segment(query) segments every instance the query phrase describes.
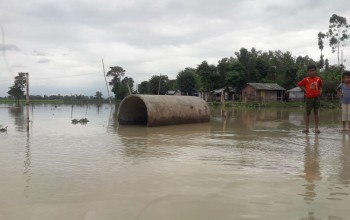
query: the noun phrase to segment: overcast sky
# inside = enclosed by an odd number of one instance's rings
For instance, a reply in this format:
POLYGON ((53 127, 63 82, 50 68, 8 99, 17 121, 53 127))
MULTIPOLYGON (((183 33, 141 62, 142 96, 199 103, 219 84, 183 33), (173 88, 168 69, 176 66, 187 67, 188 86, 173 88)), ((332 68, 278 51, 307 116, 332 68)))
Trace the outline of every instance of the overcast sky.
MULTIPOLYGON (((49 95, 56 94, 67 95, 74 94, 95 95, 96 91, 101 91, 106 97, 107 91, 103 75, 102 58, 107 72, 110 66, 122 66, 126 71, 126 76, 132 77, 136 83, 149 80, 152 75, 165 74, 171 79, 175 79, 178 72, 188 67, 196 68, 202 61, 207 60, 209 64, 216 64, 220 59, 232 56, 243 47, 249 50, 253 47, 263 51, 275 50, 290 51, 293 56, 308 56, 318 61, 320 54, 317 43, 317 32, 326 32, 329 24, 329 18, 334 14, 345 17, 350 21, 350 0, 210 0, 103 0, 99 1, 85 0, 8 0, 0 1, 0 25, 1 29, 0 62, 0 96, 7 96, 8 87, 13 86, 14 76, 21 72, 29 72, 31 94, 40 95, 49 95)), ((336 64, 336 54, 332 54, 327 41, 324 52, 331 64, 336 64)), ((344 60, 350 56, 350 41, 344 49, 344 60)))

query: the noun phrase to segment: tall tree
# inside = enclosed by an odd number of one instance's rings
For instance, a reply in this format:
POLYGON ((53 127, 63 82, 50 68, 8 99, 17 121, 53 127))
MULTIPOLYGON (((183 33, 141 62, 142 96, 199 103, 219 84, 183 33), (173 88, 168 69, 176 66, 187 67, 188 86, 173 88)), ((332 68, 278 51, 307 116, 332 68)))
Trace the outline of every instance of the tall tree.
POLYGON ((249 82, 257 82, 259 81, 258 77, 259 77, 256 70, 256 60, 258 56, 261 52, 255 50, 257 49, 253 48, 249 51, 245 48, 241 48, 239 52, 235 52, 235 56, 236 55, 238 60, 245 68, 247 72, 247 78, 249 82))
POLYGON ((149 94, 149 82, 147 81, 142 81, 138 86, 138 93, 143 94, 149 94))
POLYGON ((103 94, 99 91, 97 91, 94 97, 96 99, 102 99, 103 94))
POLYGON ((173 90, 174 91, 178 89, 179 89, 177 82, 177 80, 175 79, 169 79, 168 84, 168 90, 173 90))
POLYGON ((232 66, 235 61, 236 63, 236 59, 235 59, 231 57, 229 58, 224 58, 218 61, 217 68, 218 73, 220 77, 220 87, 228 86, 225 80, 225 75, 232 70, 232 66))
MULTIPOLYGON (((126 84, 125 83, 129 81, 124 79, 123 78, 125 74, 125 70, 122 67, 118 66, 112 66, 114 67, 110 67, 110 69, 107 73, 106 76, 109 77, 113 77, 111 81, 109 83, 112 87, 112 91, 115 95, 115 98, 118 99, 123 99, 127 94, 128 89, 126 84), (118 92, 120 93, 122 94, 118 94, 118 92), (126 88, 126 92, 125 90, 126 88)), ((124 77, 128 79, 130 78, 124 77)))
POLYGON ((200 78, 202 87, 201 90, 205 92, 208 92, 218 88, 220 85, 220 77, 218 73, 217 74, 217 69, 214 65, 210 65, 206 62, 208 61, 204 61, 197 67, 196 72, 196 73, 200 78))
POLYGON ((10 89, 8 92, 9 95, 13 97, 17 100, 17 104, 19 104, 19 100, 24 96, 24 89, 26 86, 26 73, 22 72, 18 73, 18 76, 15 76, 14 85, 11 87, 8 88, 10 89))
POLYGON ((239 62, 238 61, 233 63, 231 71, 227 72, 225 75, 225 77, 226 85, 237 89, 237 91, 241 91, 242 89, 248 81, 246 70, 244 66, 239 62))
POLYGON ((168 82, 169 80, 167 75, 153 75, 149 81, 149 91, 151 94, 160 95, 165 95, 168 90, 168 82))
POLYGON ((318 46, 321 52, 319 64, 319 68, 322 69, 324 66, 324 60, 323 56, 324 57, 322 52, 324 48, 324 44, 323 40, 325 37, 327 35, 321 32, 319 32, 318 35, 318 46))
POLYGON ((347 32, 350 25, 347 24, 347 19, 344 17, 339 16, 335 14, 334 14, 330 17, 329 24, 329 31, 327 32, 327 36, 329 39, 329 43, 332 49, 333 54, 336 50, 337 51, 338 61, 338 65, 340 65, 340 59, 339 54, 340 50, 340 46, 344 46, 346 45, 346 41, 350 36, 347 32))
POLYGON ((197 76, 195 72, 195 69, 191 68, 188 67, 178 73, 176 80, 177 80, 177 83, 181 92, 183 92, 188 95, 192 95, 192 94, 196 89, 198 84, 197 81, 197 76))
POLYGON ((121 100, 128 95, 132 93, 133 93, 133 89, 134 81, 132 78, 128 77, 124 77, 119 84, 112 89, 112 91, 116 94, 115 97, 117 100, 121 100))

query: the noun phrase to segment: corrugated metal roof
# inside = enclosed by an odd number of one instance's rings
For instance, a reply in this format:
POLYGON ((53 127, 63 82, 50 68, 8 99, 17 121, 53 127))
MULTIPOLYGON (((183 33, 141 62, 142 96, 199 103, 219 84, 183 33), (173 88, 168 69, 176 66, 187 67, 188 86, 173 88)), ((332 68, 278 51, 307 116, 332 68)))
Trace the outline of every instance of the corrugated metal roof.
POLYGON ((215 95, 216 94, 223 92, 225 90, 229 92, 234 92, 237 90, 235 88, 229 87, 225 87, 223 88, 217 89, 213 91, 215 95))
POLYGON ((303 92, 303 91, 300 87, 297 87, 293 88, 287 91, 290 92, 303 92))
POLYGON ((285 90, 284 88, 277 84, 273 83, 246 83, 251 86, 257 90, 285 90))

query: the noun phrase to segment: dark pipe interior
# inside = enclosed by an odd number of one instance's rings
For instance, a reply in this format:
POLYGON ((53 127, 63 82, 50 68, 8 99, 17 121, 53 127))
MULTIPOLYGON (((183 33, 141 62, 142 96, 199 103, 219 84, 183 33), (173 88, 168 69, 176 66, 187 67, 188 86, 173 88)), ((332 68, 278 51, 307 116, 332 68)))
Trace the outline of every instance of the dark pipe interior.
POLYGON ((147 117, 148 119, 147 113, 147 109, 145 104, 141 98, 133 96, 133 97, 126 98, 121 104, 119 108, 119 114, 118 119, 119 123, 124 125, 139 124, 147 124, 147 117))

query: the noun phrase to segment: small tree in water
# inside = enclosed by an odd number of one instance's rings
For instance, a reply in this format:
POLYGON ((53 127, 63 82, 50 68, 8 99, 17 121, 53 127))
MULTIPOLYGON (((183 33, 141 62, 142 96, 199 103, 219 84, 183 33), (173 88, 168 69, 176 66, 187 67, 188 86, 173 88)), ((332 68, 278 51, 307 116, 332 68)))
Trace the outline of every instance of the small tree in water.
POLYGON ((133 79, 128 77, 124 77, 125 73, 125 71, 122 67, 118 66, 113 66, 115 67, 110 67, 110 70, 106 73, 107 77, 113 77, 111 81, 109 83, 110 86, 112 86, 112 91, 115 95, 115 98, 120 100, 124 98, 127 94, 132 92, 133 84, 134 83, 133 79))
POLYGON ((24 97, 24 89, 26 86, 26 73, 22 72, 18 73, 18 76, 15 77, 14 84, 13 86, 9 87, 9 91, 8 92, 9 96, 10 96, 16 99, 17 103, 18 104, 19 104, 19 100, 24 97))

